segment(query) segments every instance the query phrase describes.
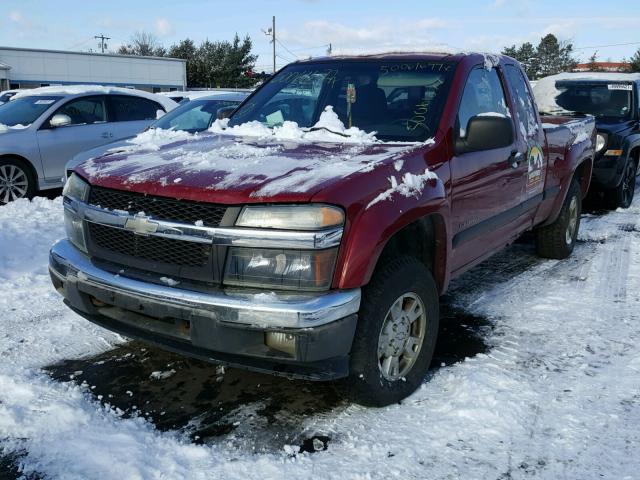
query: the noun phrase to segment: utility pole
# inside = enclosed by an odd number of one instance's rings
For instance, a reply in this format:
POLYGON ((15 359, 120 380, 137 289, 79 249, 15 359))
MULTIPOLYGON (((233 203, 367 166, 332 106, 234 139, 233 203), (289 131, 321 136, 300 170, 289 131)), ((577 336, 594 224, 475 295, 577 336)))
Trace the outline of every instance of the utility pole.
POLYGON ((263 33, 271 38, 271 42, 273 45, 273 72, 275 75, 276 69, 276 24, 275 15, 272 18, 272 26, 266 30, 262 29, 263 33))
POLYGON ((104 53, 106 48, 107 48, 106 40, 110 40, 110 37, 107 37, 102 34, 98 35, 100 36, 94 36, 95 39, 100 39, 100 43, 101 53, 104 53))

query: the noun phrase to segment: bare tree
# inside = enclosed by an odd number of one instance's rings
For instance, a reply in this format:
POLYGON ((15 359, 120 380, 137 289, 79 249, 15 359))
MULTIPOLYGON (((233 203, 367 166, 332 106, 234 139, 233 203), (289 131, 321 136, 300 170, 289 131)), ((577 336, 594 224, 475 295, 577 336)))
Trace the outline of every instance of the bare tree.
POLYGON ((164 56, 166 52, 165 48, 160 45, 156 36, 149 32, 139 31, 134 34, 127 45, 123 45, 119 48, 117 53, 127 55, 152 56, 164 56))

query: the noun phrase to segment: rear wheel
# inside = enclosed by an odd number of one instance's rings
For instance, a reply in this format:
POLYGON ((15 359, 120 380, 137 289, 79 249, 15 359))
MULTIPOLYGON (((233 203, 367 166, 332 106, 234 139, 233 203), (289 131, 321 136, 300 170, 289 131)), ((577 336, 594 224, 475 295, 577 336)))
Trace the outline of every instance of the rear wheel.
POLYGON ((438 296, 436 287, 430 272, 421 262, 412 257, 401 257, 387 264, 376 272, 371 282, 364 290, 357 328, 351 355, 350 376, 347 380, 347 388, 353 400, 366 406, 383 406, 398 402, 416 390, 423 381, 432 359, 438 331, 439 317, 438 296))
POLYGON ((605 192, 605 206, 610 209, 625 208, 629 208, 633 200, 635 192, 636 174, 636 166, 634 161, 629 161, 625 168, 622 180, 619 186, 605 192))
POLYGON ((580 186, 574 178, 571 183, 559 215, 555 222, 549 225, 536 230, 536 243, 537 251, 539 255, 546 258, 563 259, 569 256, 572 252, 574 248, 580 224, 580 218, 582 206, 582 196, 580 186))
POLYGON ((6 204, 12 201, 22 198, 31 198, 35 193, 35 180, 29 169, 25 166, 23 162, 9 158, 0 159, 0 204, 6 204))

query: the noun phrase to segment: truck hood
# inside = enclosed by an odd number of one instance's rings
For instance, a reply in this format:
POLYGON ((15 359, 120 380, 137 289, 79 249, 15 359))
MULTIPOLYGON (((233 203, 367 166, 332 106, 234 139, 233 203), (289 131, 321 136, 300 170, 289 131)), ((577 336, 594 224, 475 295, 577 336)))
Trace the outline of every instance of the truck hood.
POLYGON ((193 200, 230 204, 269 202, 307 202, 319 191, 359 172, 367 172, 394 161, 416 148, 416 144, 354 143, 327 143, 272 140, 206 133, 190 136, 168 144, 131 145, 86 162, 76 167, 76 171, 94 185, 154 195, 193 200))

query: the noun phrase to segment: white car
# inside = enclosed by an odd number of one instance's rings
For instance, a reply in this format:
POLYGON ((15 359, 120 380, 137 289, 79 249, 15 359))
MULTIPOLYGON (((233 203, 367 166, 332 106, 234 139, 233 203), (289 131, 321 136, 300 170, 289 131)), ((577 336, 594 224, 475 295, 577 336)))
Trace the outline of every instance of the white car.
MULTIPOLYGON (((190 133, 198 133, 207 130, 216 119, 221 109, 231 109, 237 107, 250 93, 245 91, 229 92, 218 92, 213 94, 209 90, 208 95, 186 102, 181 102, 178 108, 152 123, 148 128, 153 129, 180 131, 186 131, 190 133)), ((133 136, 79 153, 68 161, 65 168, 67 179, 76 166, 89 159, 98 157, 108 152, 116 152, 119 148, 126 147, 133 136)))
POLYGON ((131 89, 85 85, 46 87, 20 91, 5 104, 0 107, 0 205, 23 197, 30 198, 39 191, 60 187, 64 184, 66 162, 77 153, 134 135, 144 130, 159 116, 177 107, 177 103, 167 97, 131 89))

